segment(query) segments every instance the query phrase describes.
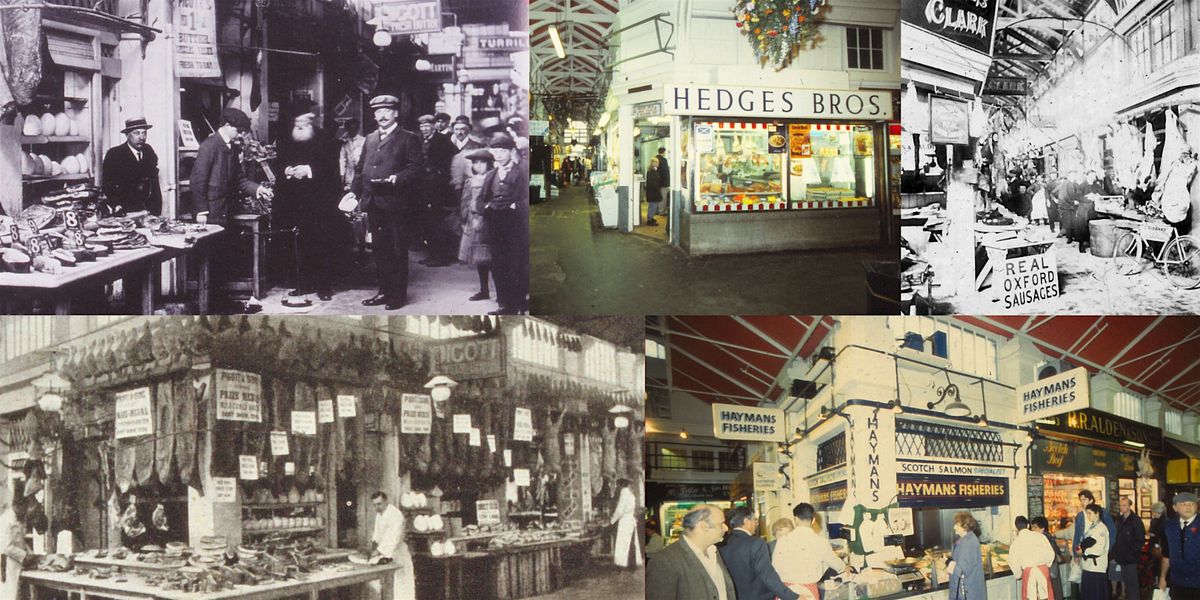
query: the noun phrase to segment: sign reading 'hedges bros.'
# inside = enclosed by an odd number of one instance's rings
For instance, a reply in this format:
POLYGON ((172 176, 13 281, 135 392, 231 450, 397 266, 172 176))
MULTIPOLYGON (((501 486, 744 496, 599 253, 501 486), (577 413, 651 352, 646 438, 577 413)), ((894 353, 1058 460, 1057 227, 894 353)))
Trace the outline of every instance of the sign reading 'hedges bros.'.
POLYGON ((665 85, 663 113, 670 115, 694 115, 744 117, 807 118, 866 120, 890 120, 892 116, 892 95, 887 92, 867 92, 843 90, 822 90, 727 87, 723 86, 665 85))
POLYGON ((713 404, 714 436, 720 439, 764 441, 786 441, 786 435, 783 411, 779 409, 760 408, 723 404, 713 404))

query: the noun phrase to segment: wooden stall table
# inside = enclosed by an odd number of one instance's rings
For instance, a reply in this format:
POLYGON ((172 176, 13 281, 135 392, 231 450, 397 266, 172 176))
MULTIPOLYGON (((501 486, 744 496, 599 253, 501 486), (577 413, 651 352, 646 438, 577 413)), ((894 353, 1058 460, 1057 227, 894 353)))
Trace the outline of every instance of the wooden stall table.
MULTIPOLYGON (((280 581, 257 586, 236 586, 233 590, 205 593, 192 593, 149 586, 139 576, 130 576, 128 581, 118 583, 111 579, 95 579, 70 573, 59 573, 39 571, 26 571, 21 574, 22 585, 28 588, 28 599, 42 600, 48 591, 66 592, 69 596, 77 594, 83 600, 94 598, 108 598, 119 600, 273 600, 304 595, 311 600, 316 600, 322 591, 362 586, 376 580, 381 583, 381 600, 394 600, 393 573, 399 566, 389 565, 357 566, 351 572, 328 569, 308 575, 306 580, 280 581)), ((346 594, 338 597, 353 597, 346 594)))
POLYGON ((64 267, 58 275, 38 272, 24 273, 0 272, 0 298, 4 303, 0 307, 6 314, 14 311, 9 302, 21 297, 47 300, 53 303, 57 315, 72 315, 72 300, 82 289, 98 287, 119 280, 124 280, 132 284, 126 293, 137 293, 143 314, 152 315, 159 282, 155 269, 161 262, 163 249, 151 246, 144 248, 116 251, 111 255, 99 258, 93 262, 85 262, 73 267, 64 267))
POLYGON ((192 260, 196 261, 197 275, 198 314, 208 315, 211 299, 211 266, 212 246, 216 237, 225 230, 220 226, 209 223, 204 231, 200 231, 190 234, 195 240, 189 245, 186 234, 174 234, 147 236, 153 244, 161 246, 166 251, 163 261, 174 259, 183 259, 185 265, 192 260))

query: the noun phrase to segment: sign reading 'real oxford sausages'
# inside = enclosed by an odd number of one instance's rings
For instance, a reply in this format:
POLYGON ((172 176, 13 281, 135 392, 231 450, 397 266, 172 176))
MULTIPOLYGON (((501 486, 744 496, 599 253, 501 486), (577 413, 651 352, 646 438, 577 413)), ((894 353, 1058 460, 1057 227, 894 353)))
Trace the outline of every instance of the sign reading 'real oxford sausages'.
POLYGON ((217 369, 215 373, 216 407, 217 419, 250 422, 261 422, 261 375, 231 370, 217 369))
POLYGON ((1086 369, 1081 367, 1019 387, 1016 391, 1021 409, 1018 422, 1031 422, 1040 419, 1086 408, 1090 405, 1089 377, 1086 369))
POLYGON ((713 404, 714 437, 721 439, 778 442, 786 441, 786 435, 783 411, 779 409, 762 408, 723 404, 713 404))
POLYGON ((852 91, 730 87, 706 85, 665 85, 664 90, 664 113, 670 115, 689 115, 747 117, 873 120, 890 120, 892 116, 892 94, 888 92, 870 92, 852 91))
POLYGON ((1060 292, 1055 254, 1051 252, 1004 260, 1001 280, 1004 308, 1009 309, 1033 304, 1058 297, 1060 292))
POLYGON ((430 348, 431 371, 458 381, 499 377, 505 375, 505 358, 502 338, 488 337, 477 339, 464 339, 452 340, 436 344, 430 348))
POLYGON ((904 22, 967 48, 986 55, 992 55, 995 19, 1000 0, 910 0, 901 3, 901 20, 904 22))

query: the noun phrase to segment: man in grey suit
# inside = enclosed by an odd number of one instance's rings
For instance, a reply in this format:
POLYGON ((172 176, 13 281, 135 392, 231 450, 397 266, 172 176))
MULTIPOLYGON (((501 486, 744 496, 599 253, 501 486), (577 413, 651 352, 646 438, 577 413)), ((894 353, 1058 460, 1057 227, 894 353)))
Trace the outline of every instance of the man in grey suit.
POLYGON ((415 193, 424 174, 421 140, 416 134, 399 127, 397 122, 399 99, 391 95, 379 95, 370 101, 378 128, 365 139, 361 160, 356 168, 351 192, 361 199, 361 206, 367 212, 373 235, 372 243, 379 280, 379 293, 361 303, 366 306, 384 305, 387 310, 397 310, 407 304, 408 254, 418 202, 415 193))
POLYGON ((682 520, 683 534, 680 540, 657 553, 652 561, 647 563, 646 598, 657 600, 736 600, 737 596, 733 582, 715 545, 722 540, 727 529, 721 509, 711 505, 701 505, 686 513, 682 520))

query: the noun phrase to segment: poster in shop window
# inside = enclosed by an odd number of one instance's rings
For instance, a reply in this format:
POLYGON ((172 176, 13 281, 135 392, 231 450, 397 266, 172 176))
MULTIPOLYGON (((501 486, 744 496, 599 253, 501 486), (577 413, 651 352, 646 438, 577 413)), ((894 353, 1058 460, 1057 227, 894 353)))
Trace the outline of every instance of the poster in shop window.
POLYGON ((121 439, 154 434, 153 413, 151 405, 150 389, 146 387, 118 393, 115 400, 115 439, 121 439))
POLYGON ((261 422, 261 376, 256 374, 217 368, 215 375, 216 379, 216 403, 217 419, 250 422, 261 422))
POLYGON ((932 144, 969 144, 969 122, 970 106, 968 102, 946 97, 930 96, 930 117, 931 127, 930 140, 932 144))
POLYGON ((193 77, 197 78, 220 77, 221 73, 217 52, 216 9, 216 0, 178 0, 175 4, 174 13, 175 17, 174 22, 176 46, 176 73, 178 77, 193 77))
POLYGON ((903 22, 955 43, 963 47, 989 56, 992 54, 995 23, 999 0, 910 0, 901 3, 901 18, 903 22))
MULTIPOLYGON (((788 129, 790 152, 791 158, 806 158, 812 156, 811 129, 811 124, 789 124, 788 129)), ((803 173, 792 173, 798 175, 803 173)))

